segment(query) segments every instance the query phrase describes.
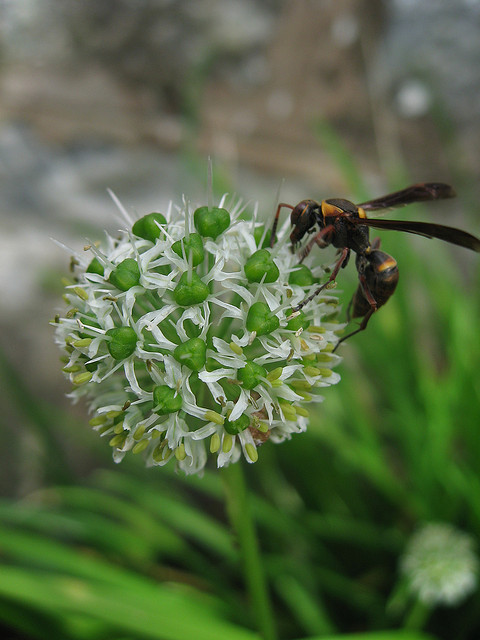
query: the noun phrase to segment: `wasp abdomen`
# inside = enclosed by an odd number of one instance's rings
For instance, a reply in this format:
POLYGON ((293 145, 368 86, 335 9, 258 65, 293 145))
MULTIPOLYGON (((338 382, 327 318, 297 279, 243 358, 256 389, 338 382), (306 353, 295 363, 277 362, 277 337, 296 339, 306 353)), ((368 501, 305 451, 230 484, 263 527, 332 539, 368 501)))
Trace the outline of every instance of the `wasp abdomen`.
MULTIPOLYGON (((364 268, 359 270, 365 279, 365 283, 375 300, 377 309, 385 304, 394 292, 397 285, 399 276, 397 262, 391 255, 379 250, 373 250, 368 254, 363 256, 364 264, 364 268)), ((360 282, 354 295, 352 302, 352 317, 363 317, 369 312, 372 306, 366 296, 361 282, 360 282)))

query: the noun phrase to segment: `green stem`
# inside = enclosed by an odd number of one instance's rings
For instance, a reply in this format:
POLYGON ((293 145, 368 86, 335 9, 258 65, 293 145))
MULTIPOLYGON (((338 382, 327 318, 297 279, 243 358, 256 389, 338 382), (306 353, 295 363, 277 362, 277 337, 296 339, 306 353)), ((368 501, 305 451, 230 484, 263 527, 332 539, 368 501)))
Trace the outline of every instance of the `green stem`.
POLYGON ((412 606, 405 619, 404 624, 406 629, 413 630, 420 630, 424 628, 426 624, 431 613, 431 608, 424 604, 417 599, 412 606))
POLYGON ((276 640, 277 636, 265 573, 263 567, 259 544, 248 498, 248 493, 242 466, 244 461, 239 461, 222 470, 222 476, 224 484, 228 514, 233 528, 236 534, 241 554, 245 581, 250 600, 250 604, 254 612, 259 632, 264 640, 276 640))

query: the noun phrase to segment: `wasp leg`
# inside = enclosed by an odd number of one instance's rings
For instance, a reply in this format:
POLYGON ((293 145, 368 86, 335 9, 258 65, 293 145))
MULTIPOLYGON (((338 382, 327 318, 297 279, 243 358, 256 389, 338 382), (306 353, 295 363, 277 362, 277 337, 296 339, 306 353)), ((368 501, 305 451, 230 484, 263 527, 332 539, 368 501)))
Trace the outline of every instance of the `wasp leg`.
MULTIPOLYGON (((340 344, 349 338, 366 329, 366 328, 371 317, 377 309, 378 307, 377 303, 372 294, 366 282, 365 276, 361 275, 359 278, 362 289, 366 299, 370 305, 370 308, 363 318, 361 323, 358 328, 340 339, 333 350, 334 353, 340 344)), ((347 319, 350 320, 350 311, 353 300, 353 296, 347 310, 347 319)))
POLYGON ((314 246, 317 245, 321 248, 328 246, 329 242, 323 239, 329 236, 334 230, 334 225, 329 225, 318 232, 315 235, 308 243, 303 250, 299 253, 299 263, 301 264, 309 254, 314 246))
POLYGON ((315 292, 300 302, 293 310, 294 313, 301 310, 301 309, 323 291, 323 289, 333 281, 334 281, 340 269, 344 263, 349 259, 350 249, 346 248, 342 249, 341 255, 334 268, 328 280, 322 285, 314 291, 315 292))
POLYGON ((371 307, 370 309, 364 317, 361 323, 357 329, 345 336, 340 339, 333 350, 333 354, 335 352, 340 344, 349 338, 366 329, 366 328, 371 317, 376 310, 376 308, 371 307))
POLYGON ((278 225, 279 217, 281 208, 288 208, 292 210, 295 208, 293 206, 285 203, 279 203, 277 208, 272 227, 270 237, 270 247, 272 248, 274 245, 276 237, 276 232, 278 225))

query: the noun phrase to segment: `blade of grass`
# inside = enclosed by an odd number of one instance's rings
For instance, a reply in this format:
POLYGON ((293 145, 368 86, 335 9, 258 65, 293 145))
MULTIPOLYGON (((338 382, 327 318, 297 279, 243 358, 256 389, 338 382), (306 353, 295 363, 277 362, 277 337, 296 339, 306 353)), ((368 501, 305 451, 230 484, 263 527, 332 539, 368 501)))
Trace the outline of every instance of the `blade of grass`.
POLYGON ((103 487, 119 492, 135 500, 137 504, 187 537, 205 546, 214 553, 223 557, 231 562, 235 562, 238 556, 232 544, 230 535, 226 527, 212 518, 201 508, 188 504, 185 497, 174 493, 173 490, 160 492, 155 488, 151 487, 129 477, 116 474, 104 474, 98 479, 103 487))
POLYGON ((188 595, 165 586, 154 586, 139 593, 118 584, 107 584, 81 579, 34 572, 14 567, 4 567, 0 575, 0 592, 3 596, 29 605, 36 609, 47 611, 61 615, 65 612, 89 616, 106 624, 122 632, 133 633, 135 637, 156 638, 163 640, 225 640, 258 640, 258 636, 254 633, 223 620, 218 613, 205 605, 201 605, 188 595))

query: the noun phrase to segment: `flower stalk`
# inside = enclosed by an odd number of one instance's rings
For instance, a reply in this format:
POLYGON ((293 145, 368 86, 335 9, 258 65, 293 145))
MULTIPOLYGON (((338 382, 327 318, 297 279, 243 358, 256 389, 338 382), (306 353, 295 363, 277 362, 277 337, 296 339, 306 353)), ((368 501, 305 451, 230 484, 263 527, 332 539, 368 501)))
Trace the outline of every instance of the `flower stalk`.
POLYGON ((243 566, 243 570, 250 606, 254 614, 258 629, 262 636, 263 640, 276 640, 277 636, 276 626, 270 599, 267 581, 261 556, 257 534, 248 497, 248 491, 245 480, 243 465, 239 463, 228 467, 222 470, 222 479, 224 484, 227 508, 231 523, 236 535, 243 566))

